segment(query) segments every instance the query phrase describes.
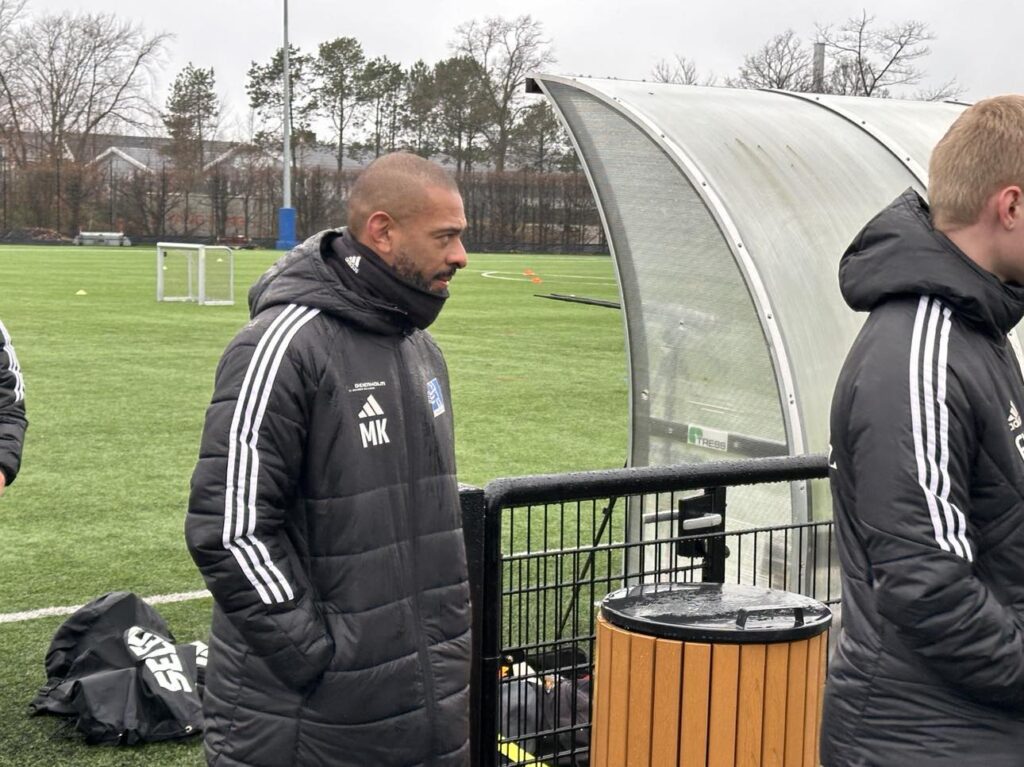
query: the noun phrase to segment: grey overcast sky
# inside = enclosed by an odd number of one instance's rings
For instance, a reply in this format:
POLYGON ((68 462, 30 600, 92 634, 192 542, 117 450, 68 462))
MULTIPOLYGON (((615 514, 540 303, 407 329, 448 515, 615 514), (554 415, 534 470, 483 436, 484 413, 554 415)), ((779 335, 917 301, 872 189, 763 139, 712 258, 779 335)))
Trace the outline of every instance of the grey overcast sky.
MULTIPOLYGON (((407 66, 421 57, 429 64, 451 55, 448 46, 457 25, 472 18, 529 14, 543 23, 558 60, 546 69, 550 73, 648 80, 657 61, 679 53, 695 61, 701 71, 733 76, 746 53, 753 52, 772 36, 791 27, 801 38, 812 39, 816 23, 838 23, 865 10, 881 23, 912 19, 927 22, 935 35, 930 54, 920 65, 929 75, 921 85, 938 84, 955 76, 966 89, 963 99, 974 100, 1001 93, 1024 92, 1024 61, 1020 56, 1024 32, 1023 0, 990 0, 974 3, 927 0, 861 0, 707 0, 703 2, 640 0, 631 3, 618 0, 475 0, 359 0, 289 0, 290 41, 309 53, 320 43, 341 36, 357 37, 369 57, 384 55, 407 66)), ((215 69, 218 92, 236 120, 246 114, 245 74, 252 60, 265 62, 282 43, 282 0, 29 0, 28 11, 34 14, 79 11, 108 12, 140 22, 147 31, 172 33, 157 93, 162 104, 168 83, 187 62, 215 69)))

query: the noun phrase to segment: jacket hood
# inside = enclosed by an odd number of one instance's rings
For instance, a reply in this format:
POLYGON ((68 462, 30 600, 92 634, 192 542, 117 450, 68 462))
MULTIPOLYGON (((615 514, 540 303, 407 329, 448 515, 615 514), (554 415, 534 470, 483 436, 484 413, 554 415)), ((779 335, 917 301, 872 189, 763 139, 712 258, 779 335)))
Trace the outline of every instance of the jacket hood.
POLYGON ((250 289, 248 298, 251 318, 274 305, 293 303, 315 308, 370 331, 388 335, 406 332, 409 328, 407 314, 399 309, 357 292, 343 284, 334 269, 324 261, 326 255, 331 255, 330 243, 343 235, 343 230, 326 230, 310 237, 280 259, 264 273, 250 289))
POLYGON ((908 189, 864 227, 842 256, 839 268, 839 279, 842 295, 850 307, 859 311, 869 311, 889 298, 902 295, 931 295, 939 297, 965 320, 997 337, 1003 336, 1019 322, 1024 314, 1024 288, 1003 282, 970 259, 950 240, 932 226, 927 203, 914 190, 908 189))

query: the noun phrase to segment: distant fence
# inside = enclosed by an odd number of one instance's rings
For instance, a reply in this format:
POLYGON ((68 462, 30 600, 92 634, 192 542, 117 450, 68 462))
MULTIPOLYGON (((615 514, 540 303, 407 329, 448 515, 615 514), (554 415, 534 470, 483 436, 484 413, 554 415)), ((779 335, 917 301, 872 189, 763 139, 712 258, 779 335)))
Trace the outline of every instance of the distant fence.
MULTIPOLYGON (((124 231, 134 242, 201 241, 238 237, 271 246, 275 240, 282 181, 279 169, 253 163, 250 167, 222 165, 202 173, 175 171, 165 166, 151 170, 65 162, 60 165, 42 163, 19 167, 0 162, 0 239, 19 239, 17 232, 37 228, 72 237, 82 230, 124 231)), ((469 227, 466 239, 469 250, 582 253, 608 253, 607 244, 590 188, 582 172, 472 171, 459 176, 469 227)), ((347 192, 357 172, 299 168, 293 173, 293 204, 300 236, 345 224, 347 192)))
POLYGON ((732 582, 800 592, 835 606, 839 601, 839 582, 830 521, 750 529, 728 529, 727 488, 739 485, 806 480, 828 476, 825 456, 807 456, 506 479, 494 481, 483 490, 463 489, 462 501, 474 607, 473 719, 474 765, 587 765, 589 748, 589 678, 594 655, 595 625, 600 600, 610 591, 637 583, 684 581, 732 582))

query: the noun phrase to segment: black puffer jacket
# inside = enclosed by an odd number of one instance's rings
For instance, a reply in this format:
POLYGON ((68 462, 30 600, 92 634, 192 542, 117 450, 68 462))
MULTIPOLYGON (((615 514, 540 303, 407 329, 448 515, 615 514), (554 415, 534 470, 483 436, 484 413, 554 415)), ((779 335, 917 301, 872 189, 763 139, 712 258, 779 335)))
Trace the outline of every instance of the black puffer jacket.
POLYGON ((319 234, 297 248, 267 273, 249 294, 253 319, 229 345, 219 367, 192 487, 186 530, 189 548, 216 600, 205 699, 207 757, 219 766, 348 765, 463 765, 468 763, 469 593, 456 482, 450 397, 444 360, 428 333, 410 327, 403 313, 344 286, 325 258, 336 258, 319 234))
POLYGON ((969 765, 1017 767, 1024 763, 1024 394, 1019 366, 1005 335, 1024 317, 1024 289, 1004 284, 967 258, 952 242, 932 228, 925 203, 910 190, 868 224, 841 259, 840 286, 851 308, 871 312, 843 367, 832 404, 831 471, 835 521, 843 574, 843 629, 830 666, 823 717, 822 762, 826 765, 969 765))
POLYGON ((0 470, 4 475, 7 486, 13 482, 20 468, 23 443, 27 422, 25 415, 25 384, 16 353, 9 333, 4 325, 0 321, 0 470))

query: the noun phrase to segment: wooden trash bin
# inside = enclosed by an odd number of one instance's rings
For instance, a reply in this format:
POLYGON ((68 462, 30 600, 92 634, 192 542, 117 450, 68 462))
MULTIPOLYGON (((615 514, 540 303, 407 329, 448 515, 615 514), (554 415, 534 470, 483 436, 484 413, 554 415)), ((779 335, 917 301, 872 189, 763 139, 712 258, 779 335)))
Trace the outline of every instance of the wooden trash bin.
POLYGON ((591 767, 817 767, 818 739, 830 612, 826 604, 789 592, 733 584, 673 583, 636 586, 609 594, 603 602, 597 628, 594 699, 592 708, 591 767))

